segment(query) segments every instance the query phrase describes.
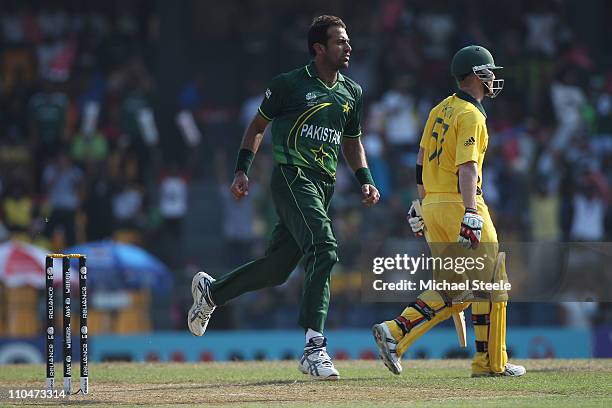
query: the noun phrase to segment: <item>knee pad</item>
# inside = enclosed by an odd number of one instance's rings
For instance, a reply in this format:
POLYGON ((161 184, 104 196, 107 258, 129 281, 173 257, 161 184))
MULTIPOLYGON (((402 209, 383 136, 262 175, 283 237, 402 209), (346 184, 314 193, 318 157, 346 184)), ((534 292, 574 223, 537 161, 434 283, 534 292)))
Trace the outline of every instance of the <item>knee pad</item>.
POLYGON ((409 304, 401 315, 394 319, 402 331, 404 335, 410 332, 412 328, 424 322, 433 320, 439 312, 446 308, 451 306, 450 302, 444 297, 442 293, 433 290, 429 290, 420 294, 416 301, 409 304))

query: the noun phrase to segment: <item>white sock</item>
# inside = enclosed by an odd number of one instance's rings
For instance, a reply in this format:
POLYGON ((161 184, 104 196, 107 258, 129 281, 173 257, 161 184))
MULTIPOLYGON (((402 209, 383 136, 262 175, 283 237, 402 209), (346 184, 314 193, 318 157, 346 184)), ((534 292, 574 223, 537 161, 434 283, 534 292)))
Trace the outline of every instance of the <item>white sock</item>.
POLYGON ((309 342, 311 338, 316 337, 322 337, 323 335, 322 333, 315 331, 309 328, 306 332, 305 336, 306 340, 306 344, 307 343, 309 342))

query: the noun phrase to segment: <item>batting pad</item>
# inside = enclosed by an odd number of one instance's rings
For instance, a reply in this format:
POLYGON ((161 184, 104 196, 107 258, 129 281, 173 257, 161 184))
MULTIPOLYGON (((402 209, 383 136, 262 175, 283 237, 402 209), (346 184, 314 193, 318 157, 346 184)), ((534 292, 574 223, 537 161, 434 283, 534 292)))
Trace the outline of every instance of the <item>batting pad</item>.
MULTIPOLYGON (((456 304, 449 307, 440 294, 435 291, 426 291, 419 296, 419 299, 427 299, 427 301, 422 300, 431 310, 435 311, 434 315, 429 320, 423 316, 423 314, 412 304, 404 309, 401 316, 411 323, 410 331, 404 335, 398 343, 397 349, 397 353, 400 358, 417 339, 436 325, 441 322, 447 319, 454 313, 458 313, 468 307, 470 303, 456 304), (440 299, 434 302, 434 298, 440 299)), ((388 326, 392 327, 395 323, 392 321, 386 322, 388 326)))
POLYGON ((472 315, 476 341, 476 353, 472 365, 472 371, 477 374, 486 373, 502 373, 508 360, 506 346, 506 302, 474 302, 472 305, 472 315))

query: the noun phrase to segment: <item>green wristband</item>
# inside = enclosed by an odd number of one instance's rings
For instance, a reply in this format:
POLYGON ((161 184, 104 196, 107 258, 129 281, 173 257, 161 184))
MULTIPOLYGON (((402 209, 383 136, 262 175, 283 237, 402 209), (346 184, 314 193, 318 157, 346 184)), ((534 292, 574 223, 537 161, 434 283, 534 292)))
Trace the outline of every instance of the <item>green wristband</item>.
POLYGON ((375 185, 369 169, 370 168, 363 167, 358 169, 355 173, 355 177, 356 177, 360 184, 360 185, 369 184, 374 186, 375 185))
POLYGON ((254 158, 254 154, 251 150, 242 148, 239 152, 237 159, 235 168, 235 172, 242 171, 247 174, 254 158))

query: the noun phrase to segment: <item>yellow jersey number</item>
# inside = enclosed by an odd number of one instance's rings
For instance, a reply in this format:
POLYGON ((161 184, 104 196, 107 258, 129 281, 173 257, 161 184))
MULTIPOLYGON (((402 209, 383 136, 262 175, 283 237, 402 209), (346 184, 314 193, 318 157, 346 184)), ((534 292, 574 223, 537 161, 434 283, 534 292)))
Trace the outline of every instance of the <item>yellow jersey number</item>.
POLYGON ((444 138, 450 126, 441 118, 437 117, 432 126, 431 136, 435 141, 435 145, 433 149, 433 152, 428 158, 430 162, 437 158, 438 165, 440 161, 440 156, 443 150, 443 146, 444 138), (439 126, 437 125, 442 125, 442 134, 440 137, 439 130, 439 126))

